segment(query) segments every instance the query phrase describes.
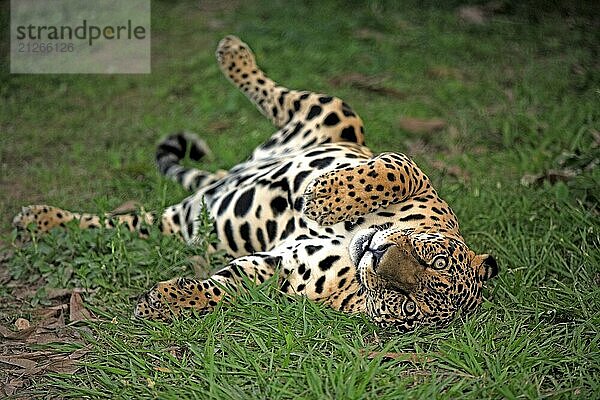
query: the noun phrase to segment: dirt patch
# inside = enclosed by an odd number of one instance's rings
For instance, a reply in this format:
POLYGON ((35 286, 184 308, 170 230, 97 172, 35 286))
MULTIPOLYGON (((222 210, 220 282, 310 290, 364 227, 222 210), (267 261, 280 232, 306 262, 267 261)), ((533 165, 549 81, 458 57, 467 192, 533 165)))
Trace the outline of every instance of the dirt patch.
POLYGON ((18 398, 28 398, 27 391, 34 381, 38 382, 48 372, 72 374, 80 368, 79 360, 89 351, 89 347, 82 338, 82 332, 90 332, 86 326, 77 327, 77 322, 95 319, 94 315, 85 306, 82 295, 86 291, 79 289, 46 289, 48 305, 31 307, 31 300, 43 282, 26 283, 12 279, 6 264, 11 253, 5 253, 0 258, 0 285, 9 289, 10 294, 2 297, 0 304, 0 314, 4 315, 0 323, 0 397, 11 396, 18 398))
POLYGON ((456 12, 460 19, 466 23, 474 25, 486 25, 495 14, 500 14, 507 11, 508 3, 501 1, 492 1, 479 5, 467 5, 459 7, 456 12))
POLYGON ((399 124, 402 129, 412 133, 420 134, 425 133, 431 134, 441 130, 445 128, 447 124, 445 120, 439 118, 429 119, 424 119, 408 117, 404 117, 400 119, 399 124))

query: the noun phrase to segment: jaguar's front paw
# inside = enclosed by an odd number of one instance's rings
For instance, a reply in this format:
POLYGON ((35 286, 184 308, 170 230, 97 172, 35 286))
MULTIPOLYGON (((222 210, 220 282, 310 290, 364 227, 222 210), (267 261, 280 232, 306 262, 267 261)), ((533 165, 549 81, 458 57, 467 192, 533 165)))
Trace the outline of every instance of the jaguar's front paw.
POLYGON ((248 45, 235 36, 229 35, 224 38, 219 42, 216 53, 218 62, 225 73, 233 79, 234 76, 242 72, 250 71, 256 68, 255 58, 248 45))
POLYGON ((311 219, 315 221, 320 225, 328 225, 328 215, 330 214, 326 204, 328 196, 328 192, 320 193, 318 192, 323 188, 319 188, 318 179, 314 179, 307 187, 303 196, 304 199, 302 212, 311 219))
POLYGON ((134 316, 138 318, 142 318, 154 320, 170 320, 171 314, 168 303, 164 299, 159 288, 160 283, 146 293, 139 297, 134 312, 134 316))
POLYGON ((193 309, 201 311, 207 307, 208 303, 207 297, 199 294, 198 291, 202 286, 197 284, 196 279, 176 278, 168 281, 159 282, 154 287, 139 298, 134 311, 134 317, 156 320, 170 320, 173 315, 177 315, 184 309, 193 309))
POLYGON ((351 221, 357 218, 352 212, 355 207, 349 200, 347 190, 340 185, 339 179, 333 171, 322 175, 314 179, 307 187, 304 194, 304 198, 303 213, 309 218, 314 220, 321 225, 332 225, 339 222, 346 221, 351 221))
POLYGON ((30 205, 32 206, 23 207, 20 213, 15 216, 12 223, 14 227, 20 230, 25 230, 32 226, 35 232, 46 232, 57 226, 62 226, 73 219, 73 214, 69 212, 56 207, 44 205, 30 205))

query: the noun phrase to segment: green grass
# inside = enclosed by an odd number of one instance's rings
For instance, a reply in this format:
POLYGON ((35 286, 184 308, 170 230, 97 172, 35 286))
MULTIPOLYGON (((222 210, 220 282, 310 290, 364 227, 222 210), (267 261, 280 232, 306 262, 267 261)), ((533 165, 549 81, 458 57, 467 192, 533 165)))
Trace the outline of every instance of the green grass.
MULTIPOLYGON (((229 2, 155 1, 152 5, 152 75, 9 75, 6 59, 0 71, 0 231, 5 233, 4 246, 15 252, 7 266, 15 279, 42 285, 26 309, 0 314, 0 323, 7 326, 20 316, 32 318, 31 309, 48 302, 44 293, 50 287, 84 287, 98 290, 83 297, 102 321, 88 324, 82 332, 91 349, 76 375, 51 374, 35 379, 26 395, 39 397, 178 398, 595 398, 600 392, 600 267, 599 167, 590 168, 569 182, 524 187, 521 176, 559 167, 556 160, 563 152, 576 153, 575 159, 599 158, 597 137, 600 128, 597 5, 590 3, 509 3, 482 26, 462 23, 455 10, 459 3, 407 2, 229 2), (220 37, 236 33, 252 46, 262 67, 276 80, 292 87, 330 93, 344 98, 365 120, 368 143, 377 151, 402 151, 413 155, 457 214, 468 243, 478 252, 491 252, 497 259, 502 272, 489 286, 483 307, 473 315, 462 316, 446 329, 422 329, 406 334, 376 327, 361 316, 346 316, 302 299, 283 296, 270 281, 205 317, 185 316, 169 324, 130 320, 135 297, 160 280, 193 273, 189 260, 198 250, 154 233, 145 241, 122 231, 59 231, 37 238, 22 248, 11 246, 10 220, 22 204, 47 203, 68 209, 103 212, 134 198, 153 210, 183 199, 184 191, 159 177, 153 164, 154 145, 160 137, 179 128, 198 132, 211 146, 217 157, 204 165, 208 169, 232 167, 273 131, 271 126, 220 74, 212 54, 220 37), (334 86, 331 79, 352 73, 378 77, 381 85, 406 94, 402 100, 348 85, 334 86), (438 133, 418 135, 399 128, 401 117, 444 118, 448 126, 438 133), (406 357, 387 359, 385 353, 406 353, 406 357)), ((9 288, 0 288, 4 305, 15 299, 9 288)), ((8 7, 4 2, 0 21, 8 23, 8 7)), ((53 346, 58 351, 71 352, 74 346, 53 346)))

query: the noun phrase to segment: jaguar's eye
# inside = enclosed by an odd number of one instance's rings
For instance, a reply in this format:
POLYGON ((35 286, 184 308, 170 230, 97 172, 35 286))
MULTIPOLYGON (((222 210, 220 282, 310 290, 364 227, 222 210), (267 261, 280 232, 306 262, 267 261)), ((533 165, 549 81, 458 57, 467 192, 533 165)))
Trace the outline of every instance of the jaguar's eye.
POLYGON ((442 269, 446 267, 448 263, 448 260, 446 256, 440 255, 436 257, 435 257, 432 263, 431 264, 434 269, 442 269))
POLYGON ((413 301, 409 298, 408 298, 404 301, 403 306, 403 312, 404 310, 405 314, 410 315, 414 314, 416 310, 416 305, 414 301, 413 301))

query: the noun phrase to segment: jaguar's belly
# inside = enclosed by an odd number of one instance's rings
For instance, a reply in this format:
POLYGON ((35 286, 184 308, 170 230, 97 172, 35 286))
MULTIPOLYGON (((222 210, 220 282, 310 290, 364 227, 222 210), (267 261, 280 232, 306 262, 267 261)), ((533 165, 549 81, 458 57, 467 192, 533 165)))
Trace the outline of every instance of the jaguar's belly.
POLYGON ((318 176, 333 169, 353 165, 371 155, 370 151, 362 146, 352 146, 329 144, 316 149, 294 153, 284 156, 254 160, 239 165, 225 178, 195 195, 196 199, 192 204, 201 204, 200 197, 204 197, 205 202, 215 223, 215 230, 220 242, 219 247, 235 257, 271 249, 289 237, 307 235, 316 236, 321 230, 325 234, 340 235, 345 232, 344 227, 334 227, 325 229, 302 214, 304 192, 309 182, 318 176))

